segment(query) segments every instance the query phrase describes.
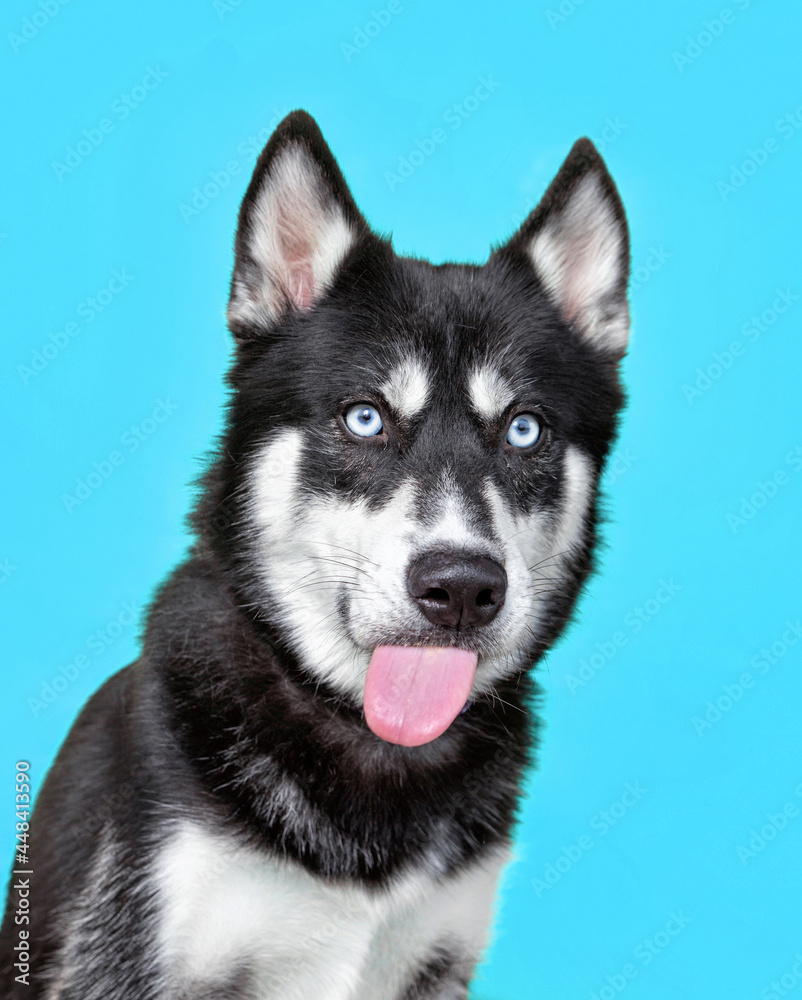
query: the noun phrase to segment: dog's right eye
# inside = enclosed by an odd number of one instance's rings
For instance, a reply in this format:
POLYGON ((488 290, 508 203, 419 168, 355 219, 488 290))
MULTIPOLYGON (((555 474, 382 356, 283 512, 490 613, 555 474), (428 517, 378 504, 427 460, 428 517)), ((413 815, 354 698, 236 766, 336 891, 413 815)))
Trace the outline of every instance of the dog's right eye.
POLYGON ((382 431, 383 422, 378 410, 370 404, 364 403, 359 403, 350 407, 345 414, 345 422, 349 431, 358 437, 372 437, 377 435, 382 431))

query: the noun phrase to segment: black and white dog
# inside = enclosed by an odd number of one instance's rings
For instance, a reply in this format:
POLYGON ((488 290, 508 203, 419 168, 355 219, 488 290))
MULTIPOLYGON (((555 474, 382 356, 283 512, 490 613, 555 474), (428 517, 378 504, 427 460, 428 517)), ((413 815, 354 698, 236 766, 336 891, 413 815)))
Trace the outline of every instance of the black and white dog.
POLYGON ((16 982, 14 913, 9 907, 2 933, 1 996, 75 1000, 451 1000, 464 998, 490 924, 495 885, 508 854, 522 774, 534 747, 532 667, 561 633, 590 570, 596 534, 598 485, 623 400, 618 369, 627 341, 628 233, 618 192, 591 142, 577 142, 538 208, 484 266, 440 264, 395 256, 389 241, 369 229, 313 119, 297 111, 283 120, 261 155, 240 212, 228 318, 237 346, 227 424, 194 516, 197 541, 189 558, 162 587, 149 612, 141 658, 102 686, 78 719, 42 789, 32 822, 31 986, 16 982))

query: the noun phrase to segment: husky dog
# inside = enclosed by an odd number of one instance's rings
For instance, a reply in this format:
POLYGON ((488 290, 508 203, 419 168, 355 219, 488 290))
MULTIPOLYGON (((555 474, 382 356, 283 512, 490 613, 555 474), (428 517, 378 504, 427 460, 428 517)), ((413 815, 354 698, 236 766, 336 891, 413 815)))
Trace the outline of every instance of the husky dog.
POLYGON ((298 110, 281 122, 261 155, 240 211, 228 319, 237 347, 226 426, 193 517, 195 547, 158 593, 148 614, 141 658, 111 678, 87 703, 46 779, 31 823, 30 986, 20 981, 14 908, 9 905, 2 933, 1 996, 69 1000, 455 1000, 464 997, 488 933, 496 881, 508 855, 523 771, 532 759, 535 738, 533 666, 563 631, 590 569, 596 535, 598 486, 623 401, 618 369, 627 341, 628 234, 619 195, 591 141, 579 139, 537 208, 483 266, 432 263, 395 255, 389 241, 368 228, 313 118, 298 110))

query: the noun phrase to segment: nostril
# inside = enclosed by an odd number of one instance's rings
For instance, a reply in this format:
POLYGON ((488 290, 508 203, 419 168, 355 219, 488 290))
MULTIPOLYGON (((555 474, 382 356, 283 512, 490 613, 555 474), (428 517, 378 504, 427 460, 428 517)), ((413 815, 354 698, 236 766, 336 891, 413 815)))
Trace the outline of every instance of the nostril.
POLYGON ((476 596, 475 602, 478 607, 488 607, 495 603, 493 596, 492 589, 488 588, 480 591, 476 596))
POLYGON ((447 605, 451 599, 447 591, 441 588, 428 588, 420 597, 420 599, 428 600, 440 604, 447 605))

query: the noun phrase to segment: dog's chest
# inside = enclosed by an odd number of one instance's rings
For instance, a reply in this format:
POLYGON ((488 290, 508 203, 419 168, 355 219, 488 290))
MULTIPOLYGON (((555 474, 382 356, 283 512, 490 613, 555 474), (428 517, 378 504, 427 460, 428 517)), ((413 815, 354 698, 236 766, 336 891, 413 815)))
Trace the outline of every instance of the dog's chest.
POLYGON ((445 951, 464 964, 473 962, 485 943, 498 874, 507 857, 504 850, 463 872, 444 880, 422 873, 410 873, 386 890, 366 890, 354 884, 330 883, 311 874, 300 866, 235 844, 233 840, 186 822, 171 837, 160 858, 155 878, 160 905, 159 950, 165 976, 180 995, 241 996, 254 1000, 298 1000, 324 996, 330 1000, 397 1000, 422 966, 445 951))

